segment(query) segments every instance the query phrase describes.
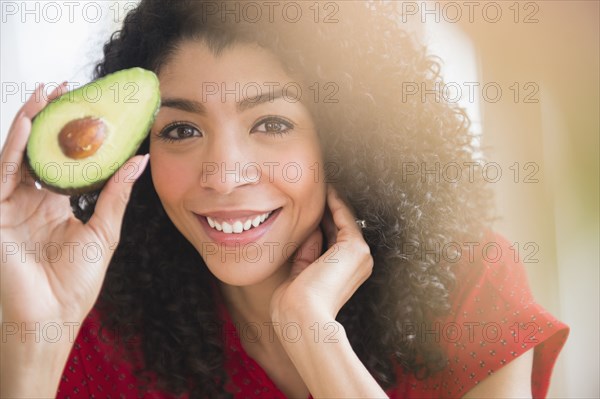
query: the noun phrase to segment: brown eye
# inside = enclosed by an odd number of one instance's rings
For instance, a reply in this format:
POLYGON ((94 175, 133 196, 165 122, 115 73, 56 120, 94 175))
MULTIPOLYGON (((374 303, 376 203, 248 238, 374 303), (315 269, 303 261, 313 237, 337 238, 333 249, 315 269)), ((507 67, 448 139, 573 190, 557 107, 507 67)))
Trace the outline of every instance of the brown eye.
POLYGON ((269 118, 261 121, 256 124, 252 130, 253 134, 255 132, 267 133, 272 134, 279 134, 288 133, 294 126, 289 122, 279 118, 269 118))
POLYGON ((173 141, 181 140, 193 137, 202 137, 202 133, 196 128, 188 124, 178 123, 167 125, 159 134, 160 137, 169 140, 175 140, 173 141))

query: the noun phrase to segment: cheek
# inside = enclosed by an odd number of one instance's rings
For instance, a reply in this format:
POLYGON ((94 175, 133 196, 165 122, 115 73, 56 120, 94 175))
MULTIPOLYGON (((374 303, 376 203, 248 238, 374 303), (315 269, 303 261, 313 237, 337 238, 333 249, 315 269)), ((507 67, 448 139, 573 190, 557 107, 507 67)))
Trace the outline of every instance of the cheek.
POLYGON ((171 208, 177 206, 178 201, 181 201, 185 192, 187 187, 191 184, 193 177, 188 164, 186 170, 186 163, 183 157, 176 157, 172 155, 151 147, 150 152, 150 163, 152 174, 152 180, 158 195, 165 208, 171 208))
POLYGON ((299 146, 287 154, 287 161, 283 162, 282 172, 279 178, 282 185, 292 198, 302 213, 300 223, 303 224, 313 224, 319 220, 325 205, 325 195, 326 191, 325 176, 320 148, 316 142, 311 142, 303 146, 299 146))
POLYGON ((318 157, 308 157, 302 158, 295 164, 288 167, 285 174, 290 192, 295 193, 296 200, 302 204, 304 208, 311 208, 318 213, 324 202, 325 184, 324 174, 322 160, 318 157))

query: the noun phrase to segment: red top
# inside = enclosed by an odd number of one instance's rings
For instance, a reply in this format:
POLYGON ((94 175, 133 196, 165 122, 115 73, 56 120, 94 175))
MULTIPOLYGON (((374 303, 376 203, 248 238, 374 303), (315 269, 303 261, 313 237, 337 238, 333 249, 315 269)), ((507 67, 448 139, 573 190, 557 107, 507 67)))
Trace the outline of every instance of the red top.
MULTIPOLYGON (((447 350, 448 364, 445 369, 425 380, 417 380, 414 376, 405 374, 399 369, 398 385, 387 393, 393 398, 428 398, 461 397, 478 383, 529 349, 535 347, 532 380, 533 397, 546 397, 553 366, 570 329, 547 312, 533 300, 522 264, 514 260, 514 253, 505 240, 496 236, 487 244, 473 248, 472 253, 482 253, 479 249, 485 248, 482 267, 470 262, 467 253, 462 254, 466 261, 454 266, 458 284, 452 295, 452 311, 449 317, 427 328, 414 328, 415 339, 435 339, 447 350), (502 256, 495 259, 500 251, 502 256)), ((99 315, 93 310, 82 326, 64 370, 57 397, 62 398, 125 398, 138 397, 137 387, 138 381, 134 376, 131 365, 125 362, 112 345, 98 339, 99 315)), ((244 351, 233 324, 225 312, 225 330, 226 369, 233 383, 229 387, 236 398, 286 398, 261 367, 244 351)), ((167 399, 176 397, 163 392, 151 391, 143 393, 145 398, 167 399)))

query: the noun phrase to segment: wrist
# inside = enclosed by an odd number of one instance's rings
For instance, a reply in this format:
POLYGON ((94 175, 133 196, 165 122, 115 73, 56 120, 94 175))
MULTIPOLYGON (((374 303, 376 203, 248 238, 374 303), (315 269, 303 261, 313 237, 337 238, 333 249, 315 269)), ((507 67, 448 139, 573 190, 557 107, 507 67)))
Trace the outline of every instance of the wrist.
POLYGON ((54 397, 65 365, 71 351, 78 328, 69 334, 53 325, 42 328, 38 323, 22 323, 22 324, 3 322, 3 334, 0 346, 0 366, 2 382, 0 397, 54 397))
POLYGON ((329 318, 320 319, 312 318, 295 319, 290 317, 276 327, 280 342, 286 353, 314 397, 387 397, 381 388, 358 357, 351 346, 343 326, 338 322, 329 318), (297 329, 289 327, 296 322, 297 329))
POLYGON ((302 311, 292 311, 282 312, 272 319, 274 330, 281 343, 284 347, 290 345, 295 347, 307 345, 311 345, 326 343, 330 344, 343 341, 346 337, 344 327, 333 317, 323 312, 315 311, 311 312, 306 309, 302 311))
POLYGON ((324 305, 323 307, 322 299, 318 298, 302 298, 294 297, 293 300, 282 300, 271 304, 270 314, 272 322, 279 322, 281 323, 290 321, 308 323, 316 321, 335 321, 335 315, 328 311, 324 305))
POLYGON ((321 323, 336 322, 335 317, 319 309, 314 309, 308 306, 300 307, 295 306, 293 307, 288 307, 284 309, 280 309, 271 312, 271 321, 282 325, 290 323, 294 323, 302 325, 311 325, 317 322, 321 323))

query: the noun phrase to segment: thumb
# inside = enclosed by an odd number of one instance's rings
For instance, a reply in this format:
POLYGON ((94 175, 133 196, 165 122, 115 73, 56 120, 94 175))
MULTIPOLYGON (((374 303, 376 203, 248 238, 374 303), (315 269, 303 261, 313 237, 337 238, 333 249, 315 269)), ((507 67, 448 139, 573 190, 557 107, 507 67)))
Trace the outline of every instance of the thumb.
POLYGON ((293 257, 292 266, 290 277, 294 278, 302 271, 318 259, 321 254, 323 239, 323 235, 320 228, 316 228, 298 249, 293 257))
POLYGON ((114 244, 118 243, 124 213, 129 200, 133 185, 146 168, 149 158, 149 154, 142 156, 135 156, 130 159, 111 177, 101 192, 99 197, 93 214, 87 225, 109 246, 114 249, 114 244))

